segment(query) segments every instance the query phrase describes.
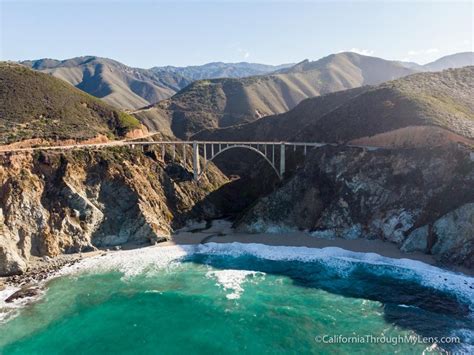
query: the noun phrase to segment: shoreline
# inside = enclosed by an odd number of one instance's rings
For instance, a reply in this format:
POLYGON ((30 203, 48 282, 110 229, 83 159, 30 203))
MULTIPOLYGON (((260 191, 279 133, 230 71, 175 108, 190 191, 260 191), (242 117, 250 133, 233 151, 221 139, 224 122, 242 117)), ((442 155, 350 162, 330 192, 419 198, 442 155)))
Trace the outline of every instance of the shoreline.
POLYGON ((85 253, 61 255, 56 258, 36 257, 30 262, 31 268, 26 274, 0 278, 0 325, 15 317, 20 309, 36 302, 44 296, 50 281, 65 275, 86 270, 92 266, 109 265, 118 265, 129 257, 154 263, 160 260, 165 262, 169 258, 173 259, 178 251, 178 257, 195 252, 223 253, 229 255, 240 250, 256 256, 273 260, 286 260, 286 255, 294 255, 287 260, 309 260, 323 256, 332 258, 377 265, 391 265, 419 275, 426 281, 429 288, 452 290, 464 300, 471 298, 474 291, 474 271, 460 268, 447 268, 437 264, 432 256, 420 253, 406 254, 400 251, 394 243, 377 240, 358 239, 354 240, 317 238, 303 232, 291 232, 283 234, 260 233, 252 234, 239 232, 232 228, 229 221, 215 220, 210 227, 204 223, 187 227, 177 231, 167 241, 153 245, 144 245, 128 244, 108 249, 100 249, 85 253), (435 282, 442 277, 446 283, 441 286, 435 282))
POLYGON ((362 253, 374 253, 386 258, 415 260, 450 272, 460 273, 468 277, 474 277, 474 270, 461 267, 440 265, 433 256, 419 252, 406 253, 399 250, 396 244, 386 241, 378 240, 358 239, 350 240, 341 238, 329 239, 318 238, 301 231, 288 232, 283 234, 265 233, 246 233, 237 231, 231 227, 232 223, 225 220, 214 220, 210 227, 194 224, 176 231, 171 235, 167 241, 152 245, 127 244, 116 247, 110 247, 84 253, 64 254, 54 258, 46 257, 35 257, 30 261, 31 267, 25 274, 4 277, 0 277, 0 293, 7 288, 27 291, 31 289, 40 289, 46 282, 60 274, 61 270, 74 265, 85 259, 117 253, 121 251, 155 247, 159 248, 170 246, 196 245, 210 243, 226 244, 224 243, 261 244, 269 246, 303 247, 321 249, 331 247, 336 247, 348 251, 362 253))
POLYGON ((390 242, 377 239, 368 239, 360 238, 351 240, 342 238, 328 239, 320 238, 312 236, 305 232, 301 231, 287 232, 279 234, 271 233, 248 233, 240 232, 232 228, 230 222, 223 220, 215 220, 210 228, 194 231, 191 228, 178 230, 168 241, 158 244, 162 246, 196 244, 202 244, 210 242, 217 243, 231 243, 236 242, 245 244, 252 243, 262 244, 272 246, 286 246, 316 248, 337 247, 349 251, 363 253, 374 253, 384 257, 396 259, 406 259, 418 261, 449 271, 461 273, 474 278, 474 270, 459 266, 452 266, 442 265, 431 255, 420 252, 413 252, 407 253, 400 250, 395 243, 390 242))

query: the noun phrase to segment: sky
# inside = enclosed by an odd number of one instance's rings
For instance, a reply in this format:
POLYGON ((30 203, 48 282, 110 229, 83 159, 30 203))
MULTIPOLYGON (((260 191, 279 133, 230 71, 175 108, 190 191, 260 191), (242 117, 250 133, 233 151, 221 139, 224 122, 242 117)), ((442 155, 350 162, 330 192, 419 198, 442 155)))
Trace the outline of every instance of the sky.
POLYGON ((184 1, 78 0, 48 1, 0 0, 0 60, 22 60, 44 58, 65 59, 85 55, 91 55, 112 58, 130 66, 145 68, 167 65, 181 66, 202 64, 215 61, 232 62, 251 62, 271 64, 294 63, 306 59, 315 60, 335 52, 350 51, 395 60, 413 61, 422 64, 432 61, 442 56, 458 52, 473 51, 474 13, 472 1, 355 1, 249 1, 184 1))

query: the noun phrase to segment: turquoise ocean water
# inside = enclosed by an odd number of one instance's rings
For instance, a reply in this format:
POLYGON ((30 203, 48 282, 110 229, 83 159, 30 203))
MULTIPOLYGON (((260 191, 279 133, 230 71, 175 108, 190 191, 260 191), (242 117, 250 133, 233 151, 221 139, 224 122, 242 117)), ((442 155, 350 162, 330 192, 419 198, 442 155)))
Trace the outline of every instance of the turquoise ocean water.
POLYGON ((307 353, 322 354, 384 353, 417 354, 430 350, 472 351, 474 322, 470 303, 472 279, 418 264, 403 267, 384 258, 353 253, 332 249, 324 252, 303 248, 264 247, 267 254, 263 255, 254 252, 259 246, 247 250, 241 244, 227 246, 151 248, 95 258, 49 282, 45 294, 31 305, 16 310, 0 324, 0 354, 96 354, 100 353, 169 354, 241 354, 307 353), (433 341, 421 342, 421 337, 458 337, 461 343, 433 345, 433 341), (426 276, 439 279, 442 286, 436 287, 426 281, 426 276))

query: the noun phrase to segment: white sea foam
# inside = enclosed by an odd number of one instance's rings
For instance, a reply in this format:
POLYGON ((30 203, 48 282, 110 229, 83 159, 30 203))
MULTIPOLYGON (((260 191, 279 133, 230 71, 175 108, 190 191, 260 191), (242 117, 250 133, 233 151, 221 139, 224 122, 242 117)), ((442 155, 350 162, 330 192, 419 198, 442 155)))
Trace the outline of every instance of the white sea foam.
POLYGON ((293 260, 307 262, 322 260, 328 267, 333 269, 342 275, 349 276, 355 265, 366 264, 373 274, 389 274, 401 279, 412 279, 428 287, 450 293, 470 305, 472 311, 474 311, 474 278, 458 273, 451 272, 422 262, 409 259, 395 259, 386 257, 373 253, 366 253, 354 252, 335 247, 319 248, 276 246, 270 246, 259 244, 226 243, 227 244, 210 243, 199 246, 197 253, 229 255, 237 256, 247 254, 269 260, 293 260))
MULTIPOLYGON (((156 246, 125 251, 112 252, 104 256, 97 256, 85 259, 75 265, 62 269, 57 275, 72 275, 84 272, 118 271, 124 274, 124 280, 149 272, 179 266, 179 261, 186 257, 194 254, 199 255, 226 255, 236 257, 244 255, 250 255, 264 259, 278 261, 299 261, 303 262, 322 261, 329 268, 342 277, 350 277, 352 271, 358 266, 365 266, 367 270, 375 275, 390 275, 397 278, 414 280, 428 287, 450 293, 468 304, 474 313, 474 278, 465 275, 444 270, 421 262, 408 259, 395 259, 384 257, 374 253, 363 253, 348 251, 337 247, 317 248, 281 246, 270 246, 261 244, 223 243, 206 243, 208 244, 196 245, 168 246, 164 247, 156 246)), ((224 287, 225 274, 221 274, 220 282, 224 287)))
POLYGON ((17 311, 31 301, 32 299, 31 297, 18 299, 12 302, 8 303, 4 301, 21 288, 17 287, 7 286, 4 290, 0 291, 0 324, 5 322, 13 317, 18 313, 17 311))
POLYGON ((123 273, 125 278, 141 274, 148 269, 154 270, 169 267, 173 262, 194 254, 207 255, 222 255, 235 256, 250 255, 260 258, 277 261, 291 260, 304 262, 323 261, 327 267, 332 269, 341 276, 348 277, 356 266, 365 264, 370 272, 374 274, 387 274, 402 279, 412 279, 428 287, 453 294, 471 306, 471 310, 474 311, 474 278, 458 273, 451 272, 422 262, 409 259, 395 259, 381 256, 375 253, 366 253, 354 252, 335 247, 318 248, 279 246, 273 246, 251 243, 210 243, 199 245, 190 245, 159 247, 159 246, 116 252, 83 260, 79 263, 62 271, 63 274, 86 270, 117 270, 123 273))
POLYGON ((248 277, 264 276, 264 273, 255 271, 239 270, 227 269, 229 270, 220 270, 210 271, 206 273, 206 277, 213 278, 217 280, 217 286, 222 286, 224 290, 233 292, 227 294, 225 298, 232 299, 238 299, 244 291, 243 283, 250 279, 248 277))

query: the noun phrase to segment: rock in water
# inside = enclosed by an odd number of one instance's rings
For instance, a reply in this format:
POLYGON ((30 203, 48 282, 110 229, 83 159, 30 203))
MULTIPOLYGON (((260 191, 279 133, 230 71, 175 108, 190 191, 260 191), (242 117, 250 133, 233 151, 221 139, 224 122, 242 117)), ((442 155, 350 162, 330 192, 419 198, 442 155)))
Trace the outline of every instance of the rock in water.
POLYGON ((6 303, 10 303, 18 299, 21 299, 29 297, 33 297, 39 294, 40 290, 38 287, 31 286, 27 286, 17 291, 6 299, 5 301, 6 303))

